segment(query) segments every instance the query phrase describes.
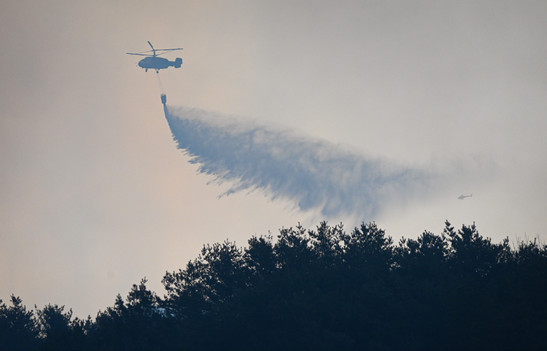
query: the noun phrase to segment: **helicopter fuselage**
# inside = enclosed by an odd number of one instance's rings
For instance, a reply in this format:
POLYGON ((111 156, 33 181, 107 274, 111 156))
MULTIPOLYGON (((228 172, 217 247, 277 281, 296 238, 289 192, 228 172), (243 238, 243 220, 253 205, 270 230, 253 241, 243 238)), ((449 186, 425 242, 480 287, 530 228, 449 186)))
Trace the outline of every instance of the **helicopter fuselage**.
POLYGON ((153 69, 157 71, 171 67, 180 68, 182 64, 182 58, 177 58, 173 61, 169 61, 168 59, 161 57, 153 56, 149 56, 139 61, 138 66, 145 69, 146 71, 149 69, 153 69))

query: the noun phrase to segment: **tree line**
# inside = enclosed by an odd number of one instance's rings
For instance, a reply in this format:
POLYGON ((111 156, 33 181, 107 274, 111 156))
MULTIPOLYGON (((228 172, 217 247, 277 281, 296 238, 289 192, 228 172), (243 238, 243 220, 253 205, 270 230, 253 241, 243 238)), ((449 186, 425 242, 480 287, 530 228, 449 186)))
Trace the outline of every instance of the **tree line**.
POLYGON ((480 235, 475 225, 463 225, 458 231, 447 221, 441 236, 426 231, 416 239, 402 239, 396 244, 374 223, 362 224, 347 233, 342 224, 332 225, 323 222, 314 229, 297 227, 281 229, 275 239, 271 236, 253 236, 243 248, 230 241, 204 246, 198 257, 188 262, 184 269, 166 273, 162 281, 166 291, 163 297, 148 289, 146 278, 133 286, 126 297, 117 296, 113 305, 86 319, 73 318, 72 311, 57 305, 48 305, 41 309, 30 310, 13 294, 7 304, 0 300, 0 350, 322 350, 547 350, 547 246, 536 241, 523 241, 512 247, 507 239, 498 244, 480 235))

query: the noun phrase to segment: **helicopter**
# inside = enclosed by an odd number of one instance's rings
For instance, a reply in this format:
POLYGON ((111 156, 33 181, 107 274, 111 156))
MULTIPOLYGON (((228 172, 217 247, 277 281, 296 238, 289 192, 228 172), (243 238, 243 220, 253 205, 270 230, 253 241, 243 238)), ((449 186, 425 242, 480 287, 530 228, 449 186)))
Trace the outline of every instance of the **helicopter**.
POLYGON ((473 196, 473 194, 462 194, 459 196, 458 197, 459 200, 464 200, 462 199, 468 198, 473 196))
POLYGON ((169 61, 168 59, 158 56, 165 54, 169 51, 183 50, 183 48, 159 49, 154 48, 150 41, 148 42, 152 50, 145 51, 136 53, 126 53, 129 55, 144 56, 146 57, 138 62, 138 66, 145 69, 145 73, 150 69, 154 69, 158 74, 160 69, 165 69, 171 67, 180 68, 182 64, 182 58, 177 58, 173 61, 169 61), (152 55, 148 54, 152 51, 152 55))

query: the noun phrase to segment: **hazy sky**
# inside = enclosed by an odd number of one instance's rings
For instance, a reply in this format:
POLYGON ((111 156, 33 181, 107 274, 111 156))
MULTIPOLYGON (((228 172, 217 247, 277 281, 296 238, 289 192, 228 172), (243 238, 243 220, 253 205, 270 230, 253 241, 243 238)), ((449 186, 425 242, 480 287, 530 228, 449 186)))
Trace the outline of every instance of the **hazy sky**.
POLYGON ((457 226, 475 221, 480 232, 498 242, 504 237, 519 238, 547 237, 544 227, 547 210, 547 137, 547 1, 144 1, 35 1, 0 1, 0 298, 6 300, 11 292, 21 296, 27 306, 55 303, 72 307, 77 315, 93 314, 113 303, 116 293, 124 294, 145 275, 153 289, 162 294, 160 281, 165 271, 181 268, 196 255, 203 244, 232 239, 242 246, 252 234, 276 234, 279 228, 297 225, 313 226, 323 219, 350 225, 373 219, 393 237, 415 237, 426 229, 440 234, 445 218, 457 226), (211 184, 212 177, 201 173, 177 147, 163 113, 157 77, 135 66, 139 58, 124 53, 147 49, 147 39, 159 47, 184 47, 182 69, 160 72, 169 105, 201 108, 291 130, 367 157, 375 157, 408 167, 435 170, 447 176, 428 194, 394 201, 374 218, 347 217, 324 218, 319 211, 301 212, 292 201, 271 200, 259 191, 218 198, 230 186, 211 184), (472 199, 456 200, 461 193, 473 193, 472 199))

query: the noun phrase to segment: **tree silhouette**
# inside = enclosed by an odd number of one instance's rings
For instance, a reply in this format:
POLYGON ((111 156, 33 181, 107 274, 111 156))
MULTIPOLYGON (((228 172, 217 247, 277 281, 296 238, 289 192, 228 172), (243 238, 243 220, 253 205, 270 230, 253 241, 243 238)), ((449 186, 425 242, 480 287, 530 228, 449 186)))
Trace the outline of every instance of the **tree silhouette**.
POLYGON ((37 322, 41 337, 43 341, 41 347, 44 350, 78 350, 85 340, 87 330, 91 324, 91 319, 81 320, 77 318, 72 319, 72 310, 65 312, 63 306, 47 304, 43 309, 37 311, 37 322))
POLYGON ((189 261, 184 269, 166 273, 162 280, 166 293, 162 298, 147 288, 145 279, 132 287, 125 299, 118 295, 113 306, 86 320, 72 319, 72 310, 65 311, 64 306, 48 305, 35 313, 26 310, 19 298, 12 296, 10 308, 0 302, 0 341, 3 349, 154 350, 291 350, 379 350, 460 350, 464 349, 529 350, 547 349, 547 302, 544 296, 547 288, 547 246, 536 242, 521 242, 513 249, 507 239, 498 244, 480 235, 475 224, 456 229, 447 221, 441 236, 425 231, 415 239, 401 239, 397 245, 374 223, 362 224, 347 234, 342 224, 331 226, 322 221, 314 230, 300 226, 281 229, 277 236, 252 236, 243 249, 228 241, 204 246, 197 258, 189 261))
POLYGON ((11 295, 10 300, 11 306, 6 306, 0 299, 0 348, 7 350, 24 350, 36 347, 38 335, 38 329, 35 324, 33 312, 26 309, 22 302, 21 298, 11 295))

